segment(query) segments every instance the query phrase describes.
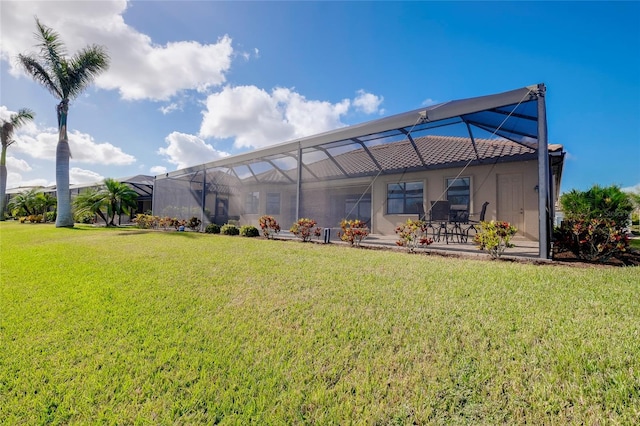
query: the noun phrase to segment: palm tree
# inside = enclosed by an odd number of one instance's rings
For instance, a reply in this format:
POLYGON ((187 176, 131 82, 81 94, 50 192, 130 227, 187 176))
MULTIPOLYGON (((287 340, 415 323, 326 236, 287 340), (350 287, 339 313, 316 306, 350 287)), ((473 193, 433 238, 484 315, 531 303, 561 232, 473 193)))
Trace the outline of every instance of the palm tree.
POLYGON ((96 188, 91 188, 78 194, 74 199, 73 203, 76 210, 76 214, 81 215, 88 213, 94 216, 98 215, 101 219, 105 221, 105 225, 109 226, 108 219, 102 209, 107 208, 108 204, 107 195, 106 191, 96 188))
POLYGON ((68 142, 67 127, 67 118, 69 101, 77 97, 92 83, 96 76, 107 69, 109 65, 109 57, 104 47, 96 45, 92 45, 82 49, 70 58, 66 58, 66 49, 60 38, 59 34, 52 29, 44 25, 36 18, 37 30, 35 34, 40 50, 39 54, 18 55, 19 62, 30 75, 50 92, 60 101, 57 107, 57 113, 59 137, 56 152, 56 177, 58 208, 56 227, 73 227, 74 223, 71 208, 71 200, 69 188, 69 160, 71 155, 68 142))
POLYGON ((0 221, 5 219, 4 210, 5 212, 6 188, 7 183, 6 154, 8 146, 15 142, 12 137, 15 130, 34 118, 34 112, 25 108, 19 110, 17 113, 11 114, 8 120, 2 119, 0 120, 1 124, 0 135, 1 144, 0 165, 0 221))
POLYGON ((22 191, 11 198, 8 204, 8 207, 12 214, 20 216, 24 215, 28 216, 37 214, 37 199, 40 189, 38 188, 33 188, 31 189, 22 191))
POLYGON ((132 210, 137 208, 137 192, 124 183, 118 181, 107 177, 104 182, 106 189, 108 204, 108 213, 110 217, 110 225, 115 227, 115 216, 124 213, 130 214, 132 210))

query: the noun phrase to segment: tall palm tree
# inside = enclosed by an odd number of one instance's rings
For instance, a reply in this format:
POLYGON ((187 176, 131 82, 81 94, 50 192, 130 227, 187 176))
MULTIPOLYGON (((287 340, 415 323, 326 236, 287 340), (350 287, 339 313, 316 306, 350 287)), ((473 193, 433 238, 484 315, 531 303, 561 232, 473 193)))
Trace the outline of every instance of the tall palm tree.
POLYGON ((15 130, 33 119, 35 114, 30 109, 22 108, 17 113, 11 114, 8 120, 0 119, 1 126, 0 133, 1 146, 0 163, 0 221, 5 219, 4 210, 5 212, 6 190, 7 181, 6 154, 8 146, 15 142, 12 137, 15 130))
POLYGON ((105 191, 107 193, 108 205, 108 212, 110 219, 110 225, 115 227, 115 216, 124 213, 130 213, 132 210, 137 208, 137 192, 124 183, 118 181, 107 177, 104 182, 106 188, 105 191))
POLYGON ((60 101, 57 107, 57 113, 59 137, 56 152, 56 177, 58 208, 56 227, 73 227, 74 223, 71 208, 71 200, 69 188, 69 160, 71 155, 68 142, 67 127, 67 120, 69 101, 80 95, 93 81, 97 76, 109 67, 109 57, 104 47, 96 45, 87 46, 68 59, 66 55, 66 49, 60 38, 59 34, 52 29, 44 25, 36 18, 37 30, 35 34, 40 50, 38 54, 18 55, 19 62, 30 75, 50 92, 60 101))

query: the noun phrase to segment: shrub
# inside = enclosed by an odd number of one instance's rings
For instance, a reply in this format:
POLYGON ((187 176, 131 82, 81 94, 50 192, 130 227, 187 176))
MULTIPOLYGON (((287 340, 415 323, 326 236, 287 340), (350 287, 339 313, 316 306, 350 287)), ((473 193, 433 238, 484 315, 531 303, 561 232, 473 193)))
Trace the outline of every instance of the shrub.
POLYGON ((577 258, 590 261, 605 261, 613 257, 618 257, 627 250, 629 244, 629 240, 625 232, 610 219, 595 218, 588 221, 581 219, 566 223, 555 231, 555 235, 556 242, 555 247, 557 251, 571 251, 577 258))
POLYGON ((595 184, 591 189, 584 191, 573 190, 563 195, 560 200, 566 219, 559 228, 554 231, 555 243, 554 247, 558 252, 571 251, 577 258, 592 261, 605 261, 612 257, 618 257, 628 249, 629 241, 624 231, 628 223, 630 214, 633 210, 633 201, 630 195, 621 191, 618 186, 601 187, 595 184))
POLYGON ((200 219, 195 216, 192 216, 186 224, 190 229, 194 231, 199 229, 202 222, 200 219))
POLYGON ((45 218, 47 222, 54 222, 56 219, 56 213, 55 211, 45 212, 45 218))
POLYGON ((152 229, 157 227, 159 220, 160 219, 156 216, 145 214, 138 214, 133 220, 136 224, 138 228, 145 229, 152 229))
POLYGON ((240 228, 240 235, 241 235, 245 237, 256 237, 260 235, 260 233, 258 229, 254 226, 250 225, 245 225, 240 228))
POLYGON ((427 246, 433 243, 433 239, 427 237, 427 222, 420 220, 407 219, 405 223, 400 225, 395 229, 395 233, 398 234, 399 239, 396 243, 396 245, 407 248, 408 252, 414 252, 418 246, 427 246))
POLYGON ((290 230, 296 237, 300 238, 303 242, 307 242, 311 240, 312 236, 320 237, 322 232, 321 227, 316 227, 316 221, 312 219, 306 218, 300 218, 291 226, 290 230))
POLYGON ((227 223, 221 227, 221 233, 225 235, 239 235, 240 231, 239 229, 236 225, 227 223))
POLYGON ((218 225, 214 223, 211 223, 207 225, 205 229, 205 233, 214 234, 220 234, 221 230, 221 227, 218 225))
POLYGON ((25 223, 27 221, 27 217, 25 216, 21 216, 19 219, 19 223, 25 223))
POLYGON ((27 220, 31 223, 41 223, 43 220, 43 216, 41 215, 29 215, 27 218, 27 220))
POLYGON ((259 225, 262 231, 263 235, 268 238, 274 238, 275 234, 279 233, 281 229, 280 225, 277 222, 272 216, 264 215, 259 218, 259 225))
POLYGON ((633 210, 633 203, 631 197, 617 186, 601 187, 595 184, 591 189, 584 191, 573 190, 562 195, 560 200, 566 219, 571 222, 580 220, 584 220, 588 221, 595 218, 599 218, 613 220, 617 226, 622 227, 626 226, 629 216, 633 210))
POLYGON ((500 258, 506 249, 514 246, 510 241, 512 236, 516 235, 517 228, 508 222, 502 221, 492 221, 488 222, 481 222, 479 231, 474 237, 474 242, 480 250, 487 250, 492 258, 500 258))
POLYGON ((353 246, 359 247, 362 240, 369 235, 369 230, 365 222, 363 222, 357 219, 355 220, 349 220, 343 219, 340 224, 341 230, 338 235, 342 241, 348 242, 353 246))
POLYGON ((182 227, 186 226, 186 220, 182 219, 173 218, 169 218, 168 221, 169 226, 172 226, 176 229, 174 230, 179 230, 181 226, 182 227))

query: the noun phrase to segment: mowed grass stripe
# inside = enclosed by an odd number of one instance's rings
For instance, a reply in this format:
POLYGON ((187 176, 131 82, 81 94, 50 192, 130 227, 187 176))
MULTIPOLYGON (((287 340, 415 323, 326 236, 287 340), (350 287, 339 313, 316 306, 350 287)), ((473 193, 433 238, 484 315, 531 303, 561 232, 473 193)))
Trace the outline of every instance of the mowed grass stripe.
POLYGON ((395 252, 202 234, 79 227, 73 230, 9 222, 0 224, 2 275, 0 329, 3 349, 0 355, 0 417, 11 423, 231 423, 301 424, 308 423, 366 424, 445 423, 479 424, 512 423, 632 423, 640 418, 639 277, 638 268, 583 268, 455 259, 395 252))

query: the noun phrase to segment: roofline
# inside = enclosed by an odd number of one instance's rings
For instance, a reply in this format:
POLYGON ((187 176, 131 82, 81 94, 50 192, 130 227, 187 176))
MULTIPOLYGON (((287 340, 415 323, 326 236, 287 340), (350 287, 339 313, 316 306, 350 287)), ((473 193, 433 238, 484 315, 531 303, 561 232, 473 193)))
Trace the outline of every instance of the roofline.
POLYGON ((192 173, 215 167, 224 167, 263 157, 304 149, 327 143, 359 137, 391 130, 414 126, 422 121, 431 122, 443 120, 502 106, 519 103, 532 97, 536 98, 538 89, 545 84, 541 83, 501 93, 446 102, 358 124, 345 127, 298 139, 261 148, 190 167, 173 171, 155 177, 174 177, 192 173))

